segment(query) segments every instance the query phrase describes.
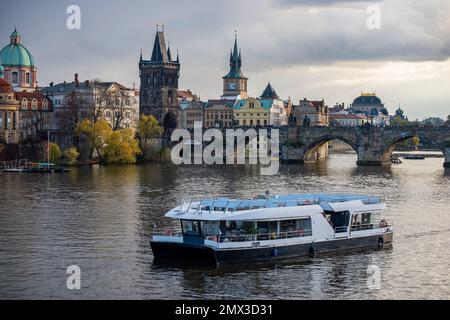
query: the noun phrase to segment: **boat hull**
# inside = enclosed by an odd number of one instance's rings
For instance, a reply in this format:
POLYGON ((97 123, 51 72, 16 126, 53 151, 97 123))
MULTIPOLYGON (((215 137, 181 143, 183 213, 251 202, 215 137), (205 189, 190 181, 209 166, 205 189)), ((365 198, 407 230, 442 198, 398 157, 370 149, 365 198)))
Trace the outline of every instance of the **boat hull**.
POLYGON ((215 249, 202 245, 191 245, 182 243, 156 242, 152 241, 151 245, 155 259, 155 261, 174 261, 178 263, 185 262, 189 264, 214 264, 219 265, 238 264, 242 264, 250 262, 264 262, 291 259, 306 257, 313 257, 319 254, 367 248, 383 248, 389 246, 393 240, 393 232, 383 233, 383 234, 331 240, 312 243, 307 243, 277 246, 273 246, 249 248, 215 249))

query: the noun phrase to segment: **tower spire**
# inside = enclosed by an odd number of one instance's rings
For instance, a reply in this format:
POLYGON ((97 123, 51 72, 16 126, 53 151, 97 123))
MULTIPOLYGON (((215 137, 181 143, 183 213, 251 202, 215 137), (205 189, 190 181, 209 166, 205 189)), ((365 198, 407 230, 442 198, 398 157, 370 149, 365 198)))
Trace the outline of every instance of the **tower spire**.
POLYGON ((173 60, 172 59, 170 47, 170 42, 168 42, 168 45, 167 54, 169 62, 173 60))

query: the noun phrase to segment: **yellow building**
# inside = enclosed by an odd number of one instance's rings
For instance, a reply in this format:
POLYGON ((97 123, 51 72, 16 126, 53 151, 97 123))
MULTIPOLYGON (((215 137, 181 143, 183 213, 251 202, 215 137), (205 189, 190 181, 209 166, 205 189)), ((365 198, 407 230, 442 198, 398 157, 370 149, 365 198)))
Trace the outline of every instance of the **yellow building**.
POLYGON ((18 143, 20 138, 19 131, 19 101, 16 100, 14 91, 11 85, 4 79, 0 78, 0 143, 18 143))
POLYGON ((268 126, 270 122, 270 110, 263 107, 262 102, 255 98, 249 98, 247 99, 238 101, 234 108, 233 115, 234 113, 234 120, 236 121, 236 125, 241 126, 268 126))

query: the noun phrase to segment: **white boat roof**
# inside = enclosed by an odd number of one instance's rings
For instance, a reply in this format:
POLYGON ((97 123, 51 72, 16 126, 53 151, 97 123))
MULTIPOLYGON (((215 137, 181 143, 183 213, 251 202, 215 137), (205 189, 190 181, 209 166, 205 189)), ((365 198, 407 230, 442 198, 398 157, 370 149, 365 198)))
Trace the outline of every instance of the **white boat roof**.
POLYGON ((168 212, 165 216, 176 219, 215 221, 222 220, 274 220, 287 219, 321 213, 325 211, 356 211, 381 210, 385 208, 379 197, 368 196, 364 195, 341 195, 319 194, 292 194, 288 195, 278 195, 260 196, 255 199, 233 199, 225 198, 194 200, 186 200, 180 205, 168 212), (279 210, 281 206, 284 210, 279 210))

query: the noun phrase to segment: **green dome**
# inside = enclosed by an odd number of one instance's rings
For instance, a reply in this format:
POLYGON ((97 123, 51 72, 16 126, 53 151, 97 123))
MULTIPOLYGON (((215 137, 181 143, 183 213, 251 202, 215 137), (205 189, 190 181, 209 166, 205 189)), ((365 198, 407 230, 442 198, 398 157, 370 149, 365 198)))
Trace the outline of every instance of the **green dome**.
POLYGON ((15 66, 34 67, 34 60, 30 52, 24 46, 19 43, 21 38, 19 34, 15 28, 14 32, 10 36, 11 41, 9 45, 5 46, 0 52, 0 60, 3 66, 15 66))
POLYGON ((25 47, 20 44, 9 44, 3 48, 0 52, 0 59, 4 66, 17 66, 34 67, 34 60, 31 54, 25 47))

